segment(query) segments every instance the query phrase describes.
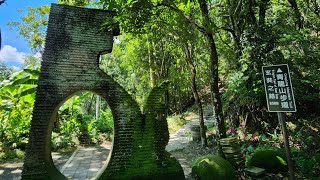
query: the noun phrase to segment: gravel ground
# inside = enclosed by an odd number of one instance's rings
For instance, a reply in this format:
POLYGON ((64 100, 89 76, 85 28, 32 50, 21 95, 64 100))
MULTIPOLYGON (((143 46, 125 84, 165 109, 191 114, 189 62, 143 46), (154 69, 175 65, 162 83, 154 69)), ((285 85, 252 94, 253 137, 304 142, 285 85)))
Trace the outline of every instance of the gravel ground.
POLYGON ((191 142, 186 146, 182 149, 177 150, 173 151, 170 152, 179 162, 183 168, 186 179, 187 180, 192 180, 196 179, 191 175, 191 162, 197 157, 210 154, 215 154, 216 150, 215 146, 213 144, 208 141, 208 147, 204 148, 201 147, 201 143, 193 142, 191 142))

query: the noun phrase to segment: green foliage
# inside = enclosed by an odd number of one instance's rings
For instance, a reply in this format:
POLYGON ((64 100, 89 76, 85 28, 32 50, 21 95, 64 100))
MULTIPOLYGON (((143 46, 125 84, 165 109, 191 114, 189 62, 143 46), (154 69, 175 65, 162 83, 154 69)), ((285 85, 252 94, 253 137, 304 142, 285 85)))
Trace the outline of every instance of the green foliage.
POLYGON ((296 115, 290 118, 304 117, 307 114, 320 114, 318 103, 311 103, 319 100, 319 76, 316 72, 320 69, 319 56, 319 35, 312 24, 319 24, 319 19, 313 19, 320 14, 315 12, 314 9, 317 5, 308 1, 297 1, 300 10, 306 19, 302 28, 297 28, 295 11, 288 4, 277 1, 266 1, 252 4, 241 1, 230 0, 226 1, 222 8, 217 10, 220 15, 219 22, 225 31, 219 32, 220 35, 218 41, 229 50, 220 50, 223 61, 220 63, 222 68, 221 74, 225 80, 225 90, 223 94, 224 112, 233 125, 238 126, 240 122, 247 118, 250 123, 245 124, 251 129, 267 131, 271 130, 279 124, 276 118, 266 111, 266 103, 262 80, 261 69, 261 65, 280 64, 288 64, 290 68, 293 87, 298 111, 296 115), (227 35, 226 32, 232 35, 227 35))
MULTIPOLYGON (((301 27, 297 26, 297 16, 290 4, 275 0, 265 1, 247 1, 230 0, 226 1, 207 1, 210 19, 205 30, 214 32, 219 58, 219 84, 222 95, 224 115, 229 119, 231 125, 236 128, 240 126, 243 131, 257 131, 274 136, 268 141, 252 141, 242 146, 243 152, 249 155, 258 147, 279 146, 279 134, 271 134, 278 125, 275 115, 267 112, 261 72, 261 65, 280 64, 285 63, 289 64, 298 112, 288 116, 289 120, 312 115, 319 118, 320 109, 319 102, 320 96, 319 71, 320 67, 319 34, 320 21, 319 6, 316 1, 310 1, 296 0, 298 7, 303 18, 301 27)), ((197 84, 203 101, 210 101, 208 95, 209 90, 210 76, 208 72, 210 52, 205 39, 197 29, 202 27, 199 23, 203 21, 199 7, 199 1, 173 1, 151 0, 143 1, 103 0, 96 2, 85 0, 59 0, 60 3, 78 6, 90 6, 117 11, 118 15, 109 25, 120 24, 122 34, 116 38, 112 54, 102 57, 100 67, 122 85, 141 105, 151 88, 166 80, 170 80, 171 84, 166 94, 167 106, 171 113, 182 112, 185 107, 193 104, 189 78, 191 74, 186 62, 185 46, 193 46, 193 61, 197 69, 197 84)), ((39 61, 33 57, 28 57, 26 63, 26 67, 9 77, 13 70, 2 64, 0 66, 0 149, 16 147, 21 141, 27 141, 27 135, 30 123, 37 79, 39 72, 39 61)), ((82 132, 88 132, 89 137, 92 142, 99 138, 100 133, 111 134, 113 126, 111 111, 102 103, 100 107, 101 111, 99 119, 91 114, 95 112, 94 99, 95 95, 88 93, 80 93, 73 97, 60 108, 58 115, 60 126, 55 128, 54 133, 59 133, 60 136, 53 135, 53 143, 60 147, 73 145, 78 143, 78 138, 82 132)), ((30 47, 36 52, 42 53, 49 9, 49 6, 27 8, 28 12, 22 15, 22 22, 14 22, 8 23, 18 29, 21 35, 27 39, 30 47)), ((315 172, 319 166, 316 162, 318 156, 309 150, 319 149, 318 134, 314 129, 319 129, 319 125, 312 125, 308 122, 304 122, 297 132, 293 132, 295 144, 299 144, 299 152, 293 155, 297 160, 299 169, 304 173, 312 166, 311 177, 315 176, 315 172)), ((180 124, 181 119, 173 120, 169 118, 169 127, 175 123, 180 124)))
POLYGON ((311 117, 304 119, 299 119, 296 123, 294 128, 289 131, 293 138, 293 147, 291 150, 292 154, 292 158, 299 173, 299 174, 307 179, 317 179, 320 175, 320 144, 318 134, 318 130, 320 126, 319 117, 311 117))
POLYGON ((59 134, 59 136, 54 135, 52 136, 53 148, 58 148, 57 149, 76 145, 80 143, 86 143, 80 141, 85 141, 91 143, 96 143, 100 141, 100 134, 106 134, 109 138, 113 132, 113 119, 111 111, 105 101, 98 105, 98 109, 96 109, 96 95, 89 92, 79 92, 74 96, 70 98, 59 108, 58 117, 58 123, 55 128, 53 133, 59 134), (93 114, 98 111, 99 118, 97 119, 93 114))
POLYGON ((168 126, 169 134, 172 134, 178 130, 185 124, 186 124, 186 120, 179 115, 175 115, 177 116, 171 116, 167 117, 168 126))
POLYGON ((52 133, 51 147, 53 151, 58 151, 56 150, 61 149, 73 146, 75 145, 73 140, 71 136, 66 136, 66 135, 53 132, 52 133))
MULTIPOLYGON (((50 10, 50 6, 48 5, 43 5, 45 6, 33 7, 28 7, 27 14, 22 16, 21 17, 22 22, 10 22, 7 24, 18 29, 20 33, 28 42, 29 46, 35 53, 38 52, 42 53, 44 45, 45 37, 45 31, 48 24, 48 15, 50 10)), ((24 12, 26 10, 20 10, 20 12, 24 12)))
POLYGON ((10 79, 2 81, 0 85, 0 102, 1 100, 0 111, 1 116, 0 119, 0 138, 2 145, 4 149, 11 148, 15 148, 16 144, 27 140, 27 135, 29 131, 33 104, 34 103, 35 91, 39 70, 40 69, 31 65, 24 68, 26 69, 18 71, 11 75, 10 79))
POLYGON ((303 151, 297 149, 293 149, 292 151, 293 159, 297 167, 297 168, 302 175, 308 179, 314 179, 319 177, 320 163, 320 153, 318 152, 310 154, 303 151))
POLYGON ((0 82, 4 80, 9 79, 10 75, 14 72, 14 69, 9 67, 10 66, 7 66, 4 62, 0 61, 0 82))
POLYGON ((221 180, 226 179, 234 179, 236 178, 235 171, 230 163, 226 160, 219 156, 215 155, 208 155, 206 156, 202 156, 197 158, 192 164, 192 173, 197 176, 200 180, 209 180, 214 178, 215 179, 221 180))
POLYGON ((250 158, 248 162, 248 166, 252 166, 259 167, 266 169, 268 171, 283 171, 287 169, 286 157, 282 150, 276 149, 260 149, 262 150, 257 150, 257 151, 253 153, 252 157, 250 158))
POLYGON ((60 4, 64 4, 74 6, 78 6, 83 7, 87 5, 88 5, 90 0, 58 0, 59 5, 60 4))
POLYGON ((107 111, 103 111, 102 110, 101 115, 96 123, 96 125, 98 132, 102 133, 113 134, 113 118, 112 113, 110 109, 105 110, 107 111))
POLYGON ((23 151, 19 149, 15 149, 13 150, 8 150, 1 152, 0 150, 0 162, 5 161, 11 159, 16 159, 14 158, 23 159, 25 154, 24 151, 23 151))

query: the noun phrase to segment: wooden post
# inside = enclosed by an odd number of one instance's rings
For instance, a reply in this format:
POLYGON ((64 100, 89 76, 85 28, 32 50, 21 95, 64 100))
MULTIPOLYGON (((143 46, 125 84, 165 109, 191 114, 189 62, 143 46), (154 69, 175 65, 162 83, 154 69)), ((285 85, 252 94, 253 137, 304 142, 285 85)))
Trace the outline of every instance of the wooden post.
POLYGON ((289 146, 288 134, 286 126, 285 117, 285 113, 283 112, 278 112, 278 118, 282 128, 283 138, 284 136, 284 142, 286 153, 287 160, 289 172, 290 180, 294 180, 293 165, 291 157, 290 144, 289 146))

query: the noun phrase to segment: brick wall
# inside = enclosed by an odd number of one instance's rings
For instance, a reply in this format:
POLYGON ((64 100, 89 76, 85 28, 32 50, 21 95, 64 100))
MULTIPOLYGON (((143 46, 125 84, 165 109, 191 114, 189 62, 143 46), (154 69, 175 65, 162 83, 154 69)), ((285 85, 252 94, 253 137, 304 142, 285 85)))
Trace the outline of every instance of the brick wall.
POLYGON ((99 54, 112 51, 113 36, 118 34, 118 28, 108 29, 102 26, 108 19, 114 16, 113 12, 101 10, 73 7, 62 5, 52 4, 50 13, 45 46, 37 90, 28 144, 23 168, 22 179, 66 179, 54 166, 51 155, 51 139, 54 117, 60 107, 66 100, 79 91, 91 91, 103 97, 108 103, 112 111, 114 123, 114 133, 113 148, 110 154, 107 168, 99 175, 101 179, 169 179, 173 178, 184 179, 181 165, 164 150, 169 138, 164 106, 160 102, 160 97, 164 91, 166 84, 154 89, 151 93, 145 107, 145 112, 141 112, 139 106, 125 90, 110 77, 99 69, 99 54))

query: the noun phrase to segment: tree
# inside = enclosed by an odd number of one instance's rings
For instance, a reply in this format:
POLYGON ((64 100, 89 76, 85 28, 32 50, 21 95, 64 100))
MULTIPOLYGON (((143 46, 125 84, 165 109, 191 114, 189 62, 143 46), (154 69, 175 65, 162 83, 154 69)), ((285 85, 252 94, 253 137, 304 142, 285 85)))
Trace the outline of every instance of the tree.
POLYGON ((6 65, 4 62, 0 62, 0 82, 4 80, 9 79, 10 75, 14 72, 14 70, 6 65))
POLYGON ((196 81, 197 71, 195 66, 193 62, 193 47, 186 44, 185 47, 187 64, 189 65, 191 72, 191 82, 192 90, 195 100, 195 104, 196 104, 198 108, 199 118, 200 128, 200 132, 202 147, 206 147, 207 145, 206 131, 204 123, 203 110, 201 100, 199 96, 199 90, 198 90, 196 81))
POLYGON ((9 22, 8 25, 17 28, 20 33, 28 42, 29 47, 32 49, 34 54, 38 53, 42 54, 44 49, 44 45, 45 37, 46 32, 45 32, 48 22, 48 15, 50 10, 50 6, 46 5, 42 6, 36 7, 28 7, 28 11, 27 15, 21 16, 21 18, 22 22, 9 22))
MULTIPOLYGON (((214 115, 215 119, 217 123, 218 131, 218 135, 221 137, 226 137, 225 124, 224 124, 221 101, 218 84, 218 55, 216 45, 213 37, 212 26, 212 22, 209 16, 208 6, 208 2, 201 0, 197 1, 201 12, 200 19, 202 19, 202 25, 197 24, 195 19, 192 19, 186 16, 184 10, 187 10, 188 8, 183 9, 179 9, 175 2, 170 1, 119 1, 100 1, 105 8, 112 9, 116 9, 118 13, 117 19, 124 30, 141 33, 145 31, 148 27, 150 21, 157 16, 161 12, 167 10, 172 13, 177 13, 178 17, 184 21, 189 23, 199 31, 206 37, 209 46, 208 50, 210 53, 210 83, 214 115)), ((196 3, 189 1, 185 2, 177 2, 178 6, 183 8, 186 6, 192 7, 196 7, 196 3)), ((168 23, 165 20, 164 23, 168 23)))
POLYGON ((31 115, 35 94, 35 87, 37 83, 37 78, 39 73, 39 69, 28 65, 25 69, 18 71, 11 75, 9 79, 3 80, 0 85, 0 99, 1 103, 0 108, 0 125, 0 137, 1 141, 0 146, 4 146, 4 148, 15 148, 17 145, 27 141, 27 135, 29 131, 31 115))

